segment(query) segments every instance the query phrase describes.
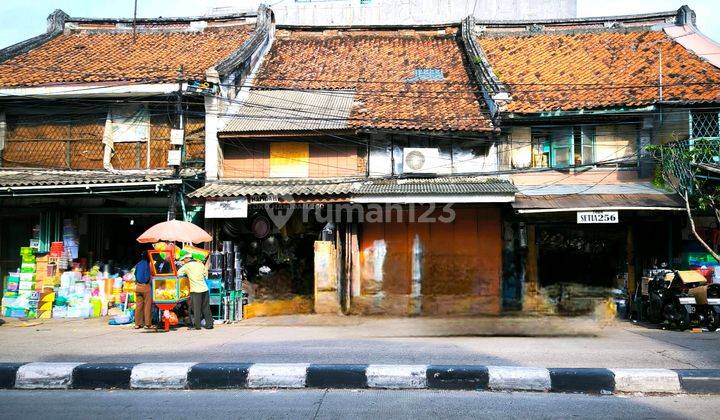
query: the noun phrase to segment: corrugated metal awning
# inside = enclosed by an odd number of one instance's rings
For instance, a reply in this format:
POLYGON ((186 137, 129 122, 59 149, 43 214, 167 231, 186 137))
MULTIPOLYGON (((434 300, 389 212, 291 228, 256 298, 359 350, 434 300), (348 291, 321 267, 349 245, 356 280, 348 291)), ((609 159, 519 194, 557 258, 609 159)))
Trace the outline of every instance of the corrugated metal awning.
POLYGON ((357 191, 357 195, 380 194, 513 194, 518 191, 511 182, 506 180, 483 177, 450 177, 425 178, 391 179, 374 180, 363 183, 357 191))
POLYGON ((279 89, 275 90, 251 90, 246 100, 237 108, 237 112, 231 112, 232 116, 221 120, 220 134, 241 133, 323 131, 336 131, 349 129, 348 121, 354 101, 355 92, 351 90, 330 91, 326 90, 298 90, 279 89))
POLYGON ((183 183, 182 179, 174 177, 172 171, 166 170, 136 171, 71 170, 33 169, 2 169, 0 173, 0 196, 19 196, 33 194, 40 194, 49 196, 58 195, 65 195, 90 194, 102 191, 106 192, 112 189, 117 192, 125 192, 157 190, 163 186, 183 183))
POLYGON ((558 195, 536 196, 518 195, 512 207, 520 213, 541 213, 604 210, 649 210, 672 211, 681 211, 685 208, 682 199, 674 194, 576 194, 572 195, 558 195))
POLYGON ((188 195, 192 198, 213 198, 230 197, 272 195, 280 196, 285 195, 344 195, 353 192, 355 188, 353 179, 289 179, 285 180, 251 179, 231 180, 221 182, 209 183, 188 195))

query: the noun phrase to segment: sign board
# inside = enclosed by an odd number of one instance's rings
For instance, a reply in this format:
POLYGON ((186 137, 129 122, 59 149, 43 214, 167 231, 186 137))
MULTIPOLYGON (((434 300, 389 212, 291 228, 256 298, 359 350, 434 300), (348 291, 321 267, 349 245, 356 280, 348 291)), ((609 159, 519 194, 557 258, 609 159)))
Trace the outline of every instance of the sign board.
POLYGON ((619 223, 619 218, 618 211, 585 211, 581 212, 577 212, 577 224, 614 224, 619 223))
POLYGON ((224 200, 217 200, 207 201, 205 205, 205 218, 247 218, 248 212, 248 203, 246 198, 242 197, 235 198, 224 200))
POLYGON ((168 151, 168 166, 179 166, 181 163, 181 150, 172 150, 168 151))
POLYGON ((184 141, 184 130, 180 129, 172 129, 170 138, 172 146, 173 145, 179 145, 179 146, 183 145, 184 141))
POLYGON ((198 94, 203 95, 212 95, 216 94, 219 90, 219 85, 208 81, 195 80, 187 82, 186 92, 198 94))

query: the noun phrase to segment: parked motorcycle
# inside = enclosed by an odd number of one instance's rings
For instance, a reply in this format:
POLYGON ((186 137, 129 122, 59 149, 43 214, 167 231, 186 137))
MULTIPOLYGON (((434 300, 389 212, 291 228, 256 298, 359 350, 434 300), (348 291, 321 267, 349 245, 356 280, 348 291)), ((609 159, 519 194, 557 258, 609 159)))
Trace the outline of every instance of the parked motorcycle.
POLYGON ((648 316, 650 321, 656 323, 667 322, 670 328, 681 331, 687 329, 693 324, 714 331, 720 328, 720 285, 714 284, 708 285, 706 278, 696 271, 677 271, 673 272, 657 274, 648 284, 648 316))

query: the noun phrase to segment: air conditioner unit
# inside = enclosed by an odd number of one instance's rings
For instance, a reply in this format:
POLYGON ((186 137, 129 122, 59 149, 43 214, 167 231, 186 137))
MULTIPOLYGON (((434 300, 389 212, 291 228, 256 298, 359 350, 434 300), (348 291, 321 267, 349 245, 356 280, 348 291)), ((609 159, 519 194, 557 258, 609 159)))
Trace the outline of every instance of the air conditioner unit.
POLYGON ((439 149, 435 148, 403 148, 403 173, 418 173, 433 174, 438 172, 443 165, 440 159, 439 153, 439 149))

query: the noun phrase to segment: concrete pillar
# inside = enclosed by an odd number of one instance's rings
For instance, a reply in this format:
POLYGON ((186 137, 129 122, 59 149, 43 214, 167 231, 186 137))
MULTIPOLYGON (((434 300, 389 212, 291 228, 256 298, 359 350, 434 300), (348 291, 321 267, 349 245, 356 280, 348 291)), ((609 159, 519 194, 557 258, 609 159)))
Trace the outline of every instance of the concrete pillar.
POLYGON ((219 104, 220 98, 213 96, 209 96, 205 98, 205 155, 204 159, 205 163, 206 180, 217 180, 221 175, 221 158, 220 147, 217 135, 218 129, 218 120, 219 104))
POLYGON ((315 313, 322 314, 339 314, 341 310, 338 287, 337 264, 337 251, 332 241, 316 241, 314 244, 314 307, 315 313))

